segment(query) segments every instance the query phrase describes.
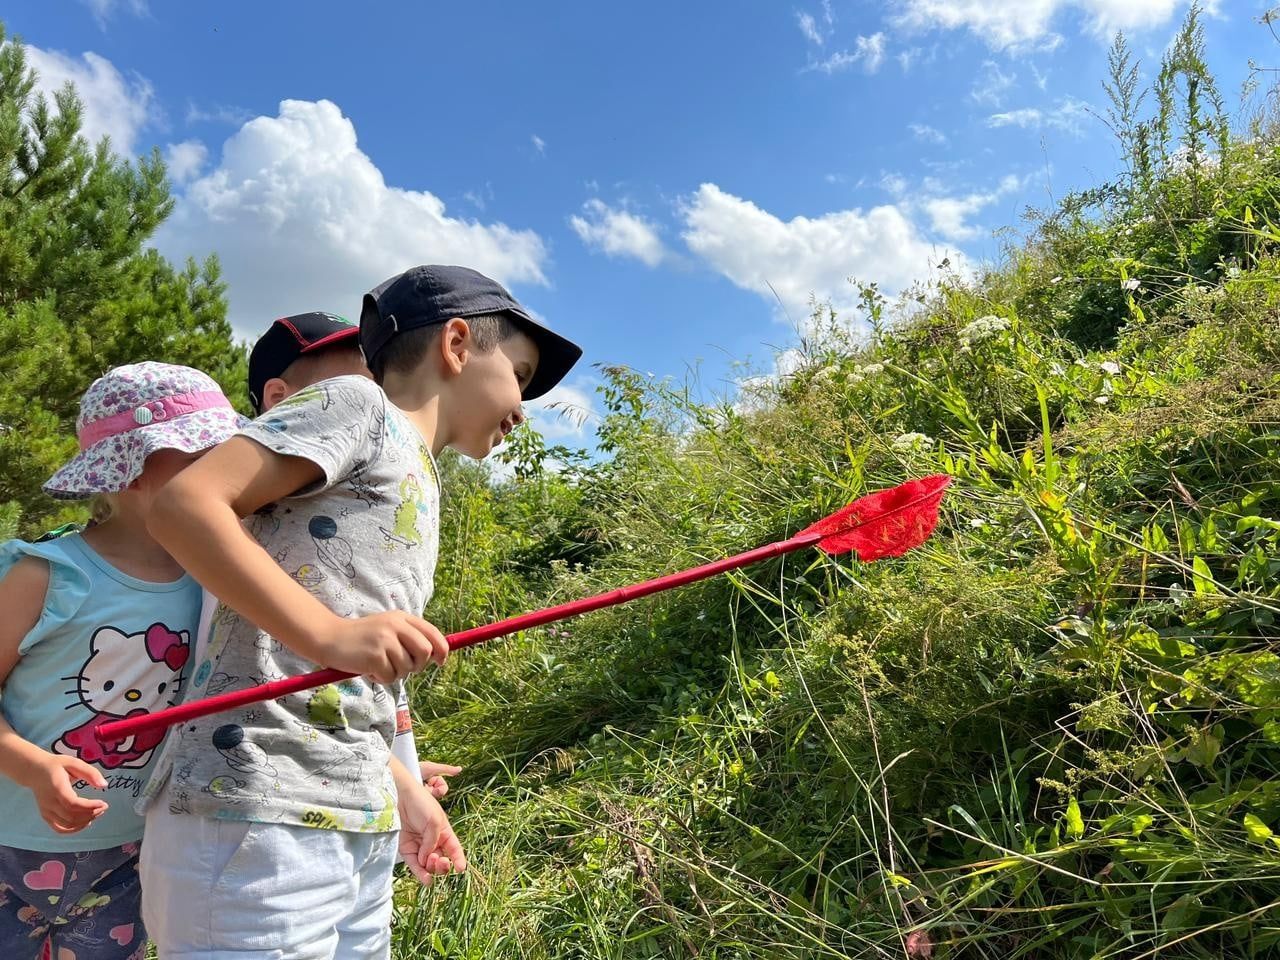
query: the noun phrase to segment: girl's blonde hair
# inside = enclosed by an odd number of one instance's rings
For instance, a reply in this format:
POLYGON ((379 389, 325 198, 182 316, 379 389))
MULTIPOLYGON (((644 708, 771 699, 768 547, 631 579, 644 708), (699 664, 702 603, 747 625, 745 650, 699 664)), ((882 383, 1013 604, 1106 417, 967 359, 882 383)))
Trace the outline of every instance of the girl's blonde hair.
POLYGON ((117 493, 100 493, 94 495, 90 500, 90 513, 93 523, 102 523, 108 520, 115 514, 117 507, 117 493))

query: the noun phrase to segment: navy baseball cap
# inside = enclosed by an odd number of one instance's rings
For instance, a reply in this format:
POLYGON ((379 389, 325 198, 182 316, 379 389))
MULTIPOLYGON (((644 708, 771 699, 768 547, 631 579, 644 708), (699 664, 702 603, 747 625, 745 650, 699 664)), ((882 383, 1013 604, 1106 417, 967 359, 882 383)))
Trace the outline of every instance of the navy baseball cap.
POLYGON ((360 328, 339 316, 322 312, 310 312, 277 319, 256 343, 251 352, 248 365, 248 393, 255 411, 261 411, 262 392, 267 381, 280 376, 299 357, 357 336, 360 328))
POLYGON ((523 400, 532 400, 546 393, 564 377, 582 355, 582 348, 537 322, 500 284, 472 269, 449 265, 422 265, 410 269, 385 281, 364 297, 360 321, 360 345, 368 364, 397 335, 408 330, 445 322, 453 318, 505 313, 539 348, 539 361, 533 377, 521 395, 523 400))

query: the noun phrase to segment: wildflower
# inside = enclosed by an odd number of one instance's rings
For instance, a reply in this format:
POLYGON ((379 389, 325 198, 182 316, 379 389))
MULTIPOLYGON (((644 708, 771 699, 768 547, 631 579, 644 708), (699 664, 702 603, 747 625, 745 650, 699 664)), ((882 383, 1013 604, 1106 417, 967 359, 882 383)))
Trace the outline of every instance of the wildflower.
POLYGON ((975 345, 990 339, 1010 328, 1009 320, 992 315, 987 315, 976 319, 963 327, 958 332, 961 352, 967 352, 975 345))
POLYGON ((933 439, 925 434, 917 432, 903 433, 895 438, 892 443, 893 450, 901 452, 909 452, 925 448, 933 444, 933 439))
POLYGON ((987 525, 987 521, 983 518, 979 517, 969 519, 969 526, 974 529, 981 529, 987 525))
POLYGON ((1051 278, 1050 282, 1053 286, 1061 282, 1063 278, 1061 275, 1051 278))
POLYGON ((1142 283, 1136 278, 1129 278, 1123 282, 1123 288, 1127 291, 1135 291, 1139 289, 1142 283))
POLYGON ((1100 368, 1103 372, 1113 376, 1120 374, 1120 365, 1112 361, 1107 361, 1100 364, 1100 368))
POLYGON ((1110 396, 1106 394, 1095 397, 1095 403, 1100 405, 1104 405, 1108 404, 1111 398, 1110 396))

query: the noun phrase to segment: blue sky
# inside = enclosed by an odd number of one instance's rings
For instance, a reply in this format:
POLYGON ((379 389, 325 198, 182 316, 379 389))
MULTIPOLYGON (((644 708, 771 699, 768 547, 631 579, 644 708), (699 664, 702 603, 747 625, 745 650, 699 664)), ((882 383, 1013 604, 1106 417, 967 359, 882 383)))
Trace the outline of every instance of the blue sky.
MULTIPOLYGON (((218 252, 230 285, 231 317, 241 335, 253 338, 277 315, 321 308, 354 317, 362 292, 388 275, 420 262, 465 262, 501 279, 550 324, 585 345, 587 362, 618 363, 681 379, 696 367, 707 392, 727 392, 747 359, 768 370, 814 296, 853 312, 852 275, 893 292, 933 275, 941 258, 972 266, 998 256, 997 228, 1018 225, 1021 211, 1113 174, 1118 156, 1101 122, 1107 41, 1117 26, 1128 33, 1148 79, 1187 8, 1183 0, 964 0, 582 3, 274 2, 218 5, 137 0, 10 0, 3 14, 7 29, 23 38, 46 87, 72 78, 85 98, 90 133, 108 133, 126 156, 158 148, 170 159, 178 209, 155 242, 171 258, 218 252)), ((1280 46, 1256 19, 1270 4, 1258 0, 1217 0, 1205 17, 1210 60, 1234 109, 1251 58, 1265 66, 1280 64, 1280 46)), ((595 372, 585 364, 553 398, 594 407, 595 372)), ((538 425, 557 440, 574 428, 545 414, 538 425)))

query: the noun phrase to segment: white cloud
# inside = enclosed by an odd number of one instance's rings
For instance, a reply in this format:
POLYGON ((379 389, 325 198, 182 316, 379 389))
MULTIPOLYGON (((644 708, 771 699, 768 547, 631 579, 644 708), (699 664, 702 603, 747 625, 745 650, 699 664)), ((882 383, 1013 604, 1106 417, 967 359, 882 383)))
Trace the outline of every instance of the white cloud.
POLYGON ((252 113, 244 108, 221 104, 216 104, 206 107, 199 106, 189 100, 185 120, 188 125, 209 122, 233 126, 240 126, 252 118, 252 113))
POLYGON ((1089 106, 1082 101, 1069 97, 1061 100, 1050 109, 1024 108, 992 114, 986 119, 986 126, 993 128, 1013 126, 1026 129, 1055 128, 1075 136, 1083 136, 1083 121, 1090 116, 1089 106))
POLYGON ((186 187, 173 215, 157 234, 157 246, 169 256, 182 257, 218 251, 229 287, 230 316, 241 335, 256 336, 272 317, 322 308, 353 317, 362 294, 380 281, 414 264, 436 262, 468 264, 503 282, 545 283, 546 246, 536 232, 447 215, 444 202, 431 193, 389 186, 375 163, 359 149, 353 125, 331 101, 287 101, 280 104, 278 117, 261 116, 251 120, 225 142, 218 166, 186 187))
POLYGON ((797 18, 799 27, 803 35, 812 43, 821 46, 825 41, 825 39, 819 30, 813 16, 808 13, 797 13, 797 18))
POLYGON ((572 383, 560 383, 542 397, 525 404, 525 410, 535 428, 550 444, 581 439, 600 417, 594 406, 594 389, 589 382, 580 378, 572 383))
POLYGON ((908 127, 917 140, 937 145, 945 145, 948 141, 945 134, 933 127, 925 124, 911 123, 908 127))
POLYGON ((114 152, 127 157, 133 155, 139 131, 154 119, 155 104, 153 90, 149 82, 136 74, 131 80, 121 74, 110 61, 92 52, 85 52, 79 60, 57 51, 49 51, 29 45, 25 48, 29 66, 37 72, 36 88, 44 93, 52 106, 53 94, 69 82, 73 84, 83 105, 82 134, 94 145, 103 136, 109 136, 114 152))
POLYGON ((869 74, 877 72, 885 58, 885 34, 877 33, 870 36, 858 36, 855 41, 855 48, 851 51, 838 51, 822 61, 811 63, 805 70, 814 70, 829 74, 840 72, 860 64, 865 72, 869 74))
POLYGON ((592 198, 583 204, 584 216, 573 215, 570 219, 570 225, 586 246, 599 250, 612 257, 629 257, 637 259, 651 267, 656 266, 667 255, 655 225, 646 219, 620 209, 612 208, 598 198, 592 198))
POLYGON ((124 9, 137 16, 144 16, 149 12, 146 0, 82 0, 85 6, 89 8, 100 26, 105 26, 106 21, 118 10, 124 9))
MULTIPOLYGON (((1007 0, 997 3, 990 0, 898 0, 893 22, 899 26, 917 30, 966 28, 996 50, 1054 47, 1061 39, 1052 26, 1067 10, 1082 20, 1085 30, 1098 36, 1108 38, 1117 30, 1136 31, 1163 25, 1188 5, 1189 0, 1007 0)), ((1207 8, 1213 13, 1215 3, 1207 8)))
POLYGON ((169 177, 174 183, 181 184, 188 182, 202 169, 207 158, 208 150, 201 141, 194 139, 167 145, 165 151, 165 161, 169 177))
POLYGON ((546 143, 542 138, 535 134, 531 135, 531 141, 534 147, 539 154, 545 154, 546 147, 546 143))
POLYGON ((889 172, 882 175, 879 184, 885 191, 896 197, 901 197, 906 193, 908 184, 905 178, 901 175, 896 173, 889 172))
POLYGON ((1007 92, 1013 85, 1016 79, 1016 73, 1004 73, 996 63, 988 60, 983 62, 980 75, 976 77, 970 92, 970 99, 977 103, 993 107, 1001 105, 1007 92))
MULTIPOLYGON (((944 196, 930 196, 920 201, 920 207, 929 216, 932 229, 945 239, 957 242, 973 239, 981 235, 983 231, 969 223, 967 219, 1005 196, 1021 189, 1022 182, 1017 176, 1005 176, 995 189, 987 192, 974 192, 962 197, 944 196)), ((939 188, 935 182, 926 182, 927 187, 939 188)))
POLYGON ((931 267, 947 256, 958 269, 964 266, 961 254, 935 246, 899 207, 891 205, 831 212, 815 218, 798 216, 786 222, 749 201, 727 193, 714 184, 705 183, 684 203, 684 239, 690 250, 734 284, 782 306, 793 320, 800 321, 809 315, 811 296, 852 314, 858 294, 848 278, 878 282, 885 291, 897 292, 930 275, 931 267))

